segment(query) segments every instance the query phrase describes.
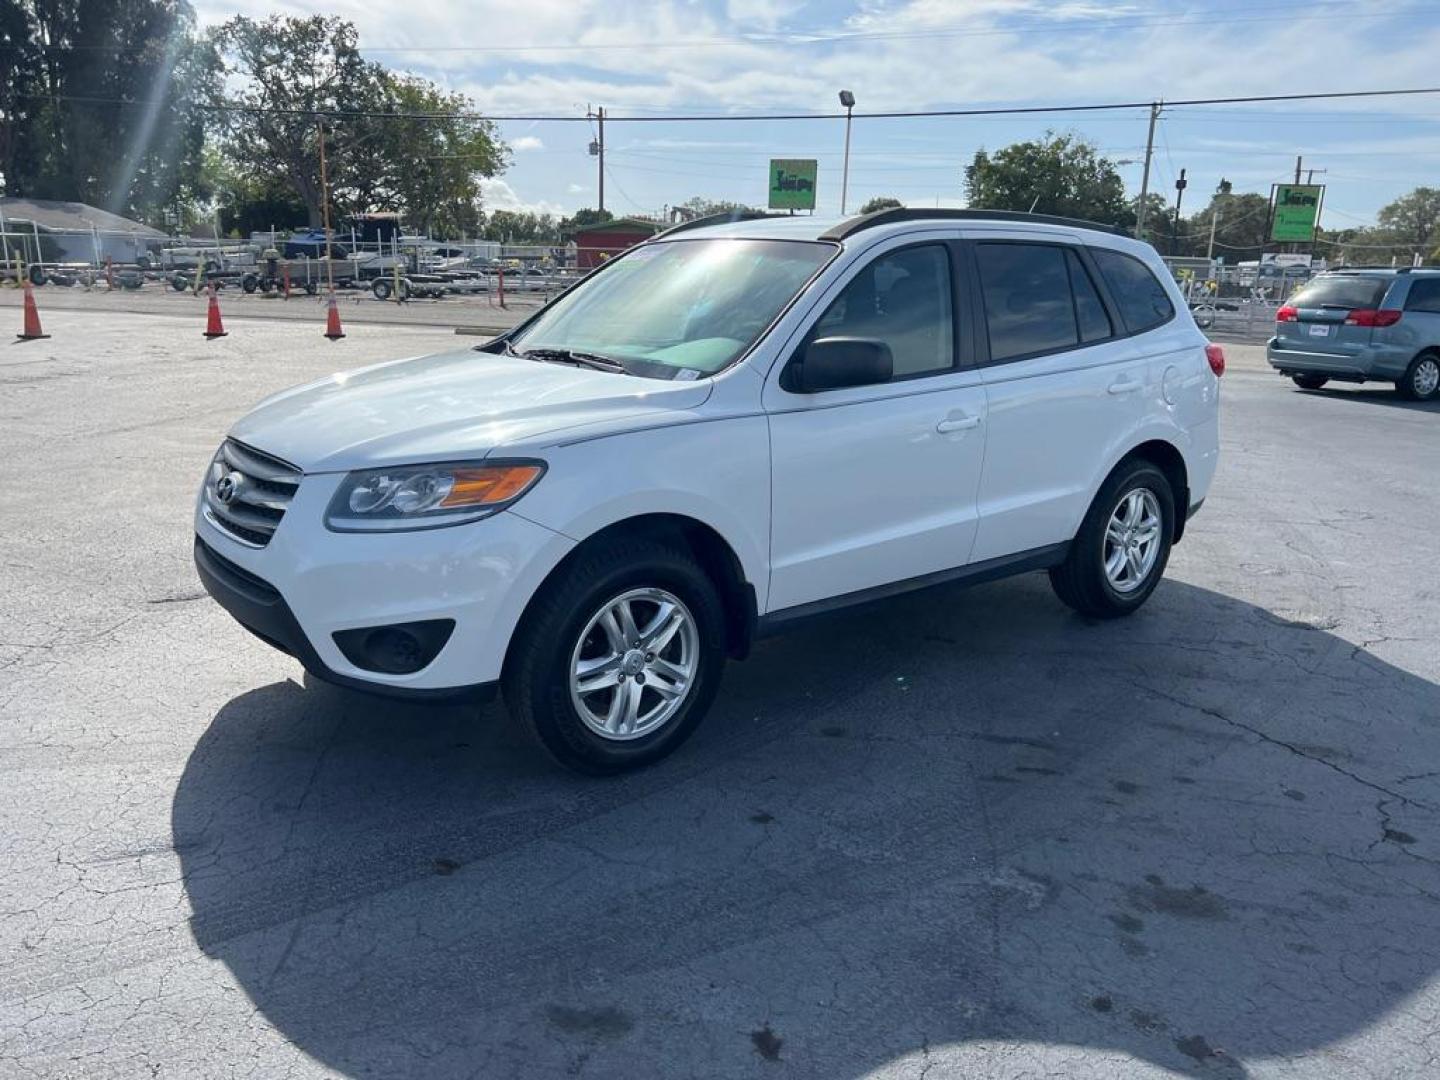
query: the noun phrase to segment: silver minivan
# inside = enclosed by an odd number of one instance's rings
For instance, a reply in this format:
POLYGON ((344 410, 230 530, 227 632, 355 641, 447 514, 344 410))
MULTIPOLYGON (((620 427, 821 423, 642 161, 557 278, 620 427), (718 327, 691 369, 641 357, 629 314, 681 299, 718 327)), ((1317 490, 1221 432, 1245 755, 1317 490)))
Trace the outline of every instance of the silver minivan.
POLYGON ((1430 400, 1440 394, 1440 269, 1363 267, 1321 274, 1298 291, 1276 313, 1276 334, 1267 344, 1267 359, 1272 366, 1304 389, 1317 390, 1331 380, 1359 383, 1378 380, 1393 382, 1400 395, 1411 400, 1430 400))

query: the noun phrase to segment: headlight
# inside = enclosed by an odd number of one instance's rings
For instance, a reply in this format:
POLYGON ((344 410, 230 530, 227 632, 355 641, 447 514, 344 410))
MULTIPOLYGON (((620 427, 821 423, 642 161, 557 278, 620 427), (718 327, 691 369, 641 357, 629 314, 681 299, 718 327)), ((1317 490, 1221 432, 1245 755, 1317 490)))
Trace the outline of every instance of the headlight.
POLYGON ((349 473, 332 498, 324 520, 329 529, 344 532, 394 531, 442 527, 474 521, 495 513, 514 503, 539 480, 546 468, 542 461, 495 461, 450 463, 375 469, 349 473))

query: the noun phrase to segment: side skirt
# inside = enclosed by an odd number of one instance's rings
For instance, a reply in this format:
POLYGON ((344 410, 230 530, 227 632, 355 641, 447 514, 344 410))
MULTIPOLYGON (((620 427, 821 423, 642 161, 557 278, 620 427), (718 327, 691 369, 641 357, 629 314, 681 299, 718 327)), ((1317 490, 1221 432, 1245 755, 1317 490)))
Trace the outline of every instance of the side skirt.
POLYGON ((1066 559, 1070 546, 1070 541, 915 577, 770 612, 757 618, 754 637, 759 638, 786 631, 803 621, 860 605, 881 601, 904 594, 945 585, 972 585, 1056 566, 1066 559))

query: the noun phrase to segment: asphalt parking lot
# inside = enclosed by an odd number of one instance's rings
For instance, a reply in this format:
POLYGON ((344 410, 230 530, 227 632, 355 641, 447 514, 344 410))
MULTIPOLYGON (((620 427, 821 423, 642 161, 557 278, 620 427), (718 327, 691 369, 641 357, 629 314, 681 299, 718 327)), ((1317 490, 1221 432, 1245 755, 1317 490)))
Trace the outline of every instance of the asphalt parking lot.
POLYGON ((357 324, 335 345, 306 323, 230 320, 230 337, 204 342, 198 318, 45 312, 50 339, 0 350, 0 1077, 1158 1077, 1431 1077, 1440 1065, 1440 405, 1406 405, 1385 387, 1302 393, 1268 372, 1257 348, 1229 346, 1221 473, 1151 603, 1132 620, 1091 625, 1058 604, 1040 575, 857 610, 763 643, 747 663, 730 666, 719 703, 695 739, 661 766, 616 781, 585 780, 554 770, 508 729, 502 707, 436 710, 375 701, 304 679, 298 665, 251 638, 202 594, 190 562, 192 492, 228 423, 266 393, 337 368, 473 343, 445 329, 357 324))

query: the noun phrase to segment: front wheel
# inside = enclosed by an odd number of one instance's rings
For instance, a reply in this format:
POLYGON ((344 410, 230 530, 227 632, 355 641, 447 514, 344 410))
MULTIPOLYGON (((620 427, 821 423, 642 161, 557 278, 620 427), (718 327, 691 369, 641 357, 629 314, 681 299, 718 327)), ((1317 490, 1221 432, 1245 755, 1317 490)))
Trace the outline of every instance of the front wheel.
POLYGON ((724 620, 721 602, 712 580, 684 549, 647 539, 599 544, 582 552, 541 589, 523 620, 505 669, 504 694, 510 710, 560 764, 576 771, 599 775, 618 773, 649 764, 671 753, 694 731, 714 699, 724 662, 724 620))
POLYGON ((1101 487, 1071 545, 1065 562, 1049 571, 1053 588, 1061 600, 1081 614, 1099 618, 1111 618, 1131 614, 1145 602, 1160 580, 1168 561, 1176 513, 1173 491, 1164 473, 1149 461, 1137 460, 1118 468, 1101 487))
POLYGON ((1413 360, 1405 374, 1396 384, 1396 389, 1404 399, 1416 401, 1425 401, 1433 399, 1440 391, 1440 357, 1432 353, 1425 353, 1413 360))
POLYGON ((1298 388, 1306 390, 1318 390, 1324 387, 1329 381, 1328 377, 1308 374, 1297 374, 1292 376, 1293 381, 1298 388))

